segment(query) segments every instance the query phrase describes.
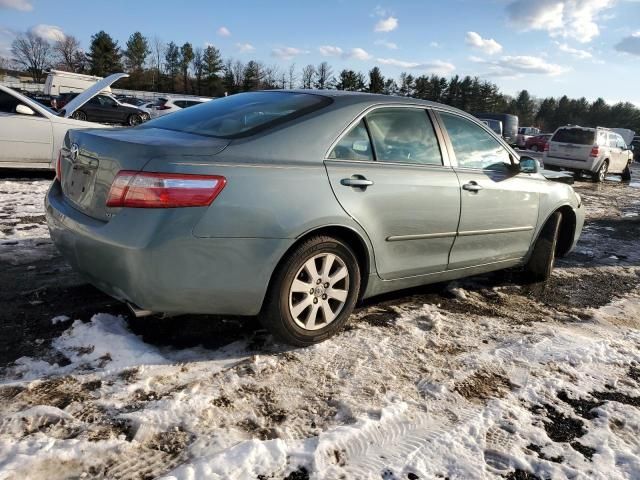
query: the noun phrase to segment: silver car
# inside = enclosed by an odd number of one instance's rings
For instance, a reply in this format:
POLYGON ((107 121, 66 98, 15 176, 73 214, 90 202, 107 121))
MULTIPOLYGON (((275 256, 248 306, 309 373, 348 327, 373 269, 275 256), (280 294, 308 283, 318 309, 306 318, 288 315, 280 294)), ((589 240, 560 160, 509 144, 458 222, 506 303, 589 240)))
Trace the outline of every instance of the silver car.
POLYGON ((278 338, 295 345, 308 345, 328 338, 344 325, 358 300, 394 290, 518 266, 535 282, 549 278, 555 258, 571 251, 580 234, 585 216, 580 198, 569 185, 547 180, 533 158, 520 157, 478 119, 451 107, 407 98, 328 91, 272 91, 246 93, 217 99, 129 129, 71 131, 66 138, 57 175, 46 198, 47 219, 53 241, 75 269, 98 288, 127 303, 139 315, 152 312, 257 315, 278 338))

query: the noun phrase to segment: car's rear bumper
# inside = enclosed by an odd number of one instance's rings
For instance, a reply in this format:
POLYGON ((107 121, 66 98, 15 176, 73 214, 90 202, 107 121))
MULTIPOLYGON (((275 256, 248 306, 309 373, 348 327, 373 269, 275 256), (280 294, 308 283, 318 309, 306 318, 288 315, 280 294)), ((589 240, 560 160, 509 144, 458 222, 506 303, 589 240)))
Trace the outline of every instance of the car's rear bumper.
POLYGON ((543 158, 545 165, 549 165, 574 170, 579 170, 594 171, 598 164, 598 159, 590 157, 589 159, 581 160, 571 159, 549 155, 547 153, 543 158))
POLYGON ((195 238, 189 220, 181 219, 179 211, 139 209, 127 217, 121 213, 108 222, 96 220, 76 210, 65 201, 58 182, 54 182, 46 198, 46 214, 52 240, 73 268, 96 287, 119 300, 132 303, 142 309, 155 312, 245 315, 254 315, 259 313, 273 269, 293 240, 286 239, 230 238, 195 238))

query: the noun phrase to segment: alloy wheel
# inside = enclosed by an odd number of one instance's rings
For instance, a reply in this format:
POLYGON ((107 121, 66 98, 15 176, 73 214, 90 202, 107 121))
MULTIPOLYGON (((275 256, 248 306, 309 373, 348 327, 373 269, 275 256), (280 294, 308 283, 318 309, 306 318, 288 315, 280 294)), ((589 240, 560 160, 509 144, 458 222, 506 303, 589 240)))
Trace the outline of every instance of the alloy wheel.
POLYGON ((340 256, 332 253, 322 253, 309 258, 297 272, 289 289, 289 309, 292 317, 298 326, 306 330, 317 330, 325 327, 336 319, 344 307, 349 293, 349 272, 345 262, 340 256))

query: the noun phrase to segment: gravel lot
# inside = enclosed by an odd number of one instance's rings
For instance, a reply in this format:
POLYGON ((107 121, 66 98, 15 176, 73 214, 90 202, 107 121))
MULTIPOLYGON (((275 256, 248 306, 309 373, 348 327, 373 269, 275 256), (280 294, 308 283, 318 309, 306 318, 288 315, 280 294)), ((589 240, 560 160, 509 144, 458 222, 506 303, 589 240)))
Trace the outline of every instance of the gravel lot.
POLYGON ((517 272, 504 272, 429 286, 372 299, 359 307, 346 331, 319 346, 293 350, 275 343, 253 320, 202 316, 132 319, 123 306, 80 280, 57 253, 48 237, 41 203, 50 179, 35 175, 17 179, 12 171, 0 177, 0 479, 135 478, 196 479, 358 479, 504 478, 513 479, 582 478, 623 479, 640 478, 640 218, 640 180, 625 185, 613 178, 600 186, 584 180, 575 184, 587 208, 587 225, 575 252, 559 262, 552 278, 546 285, 519 285, 517 272))

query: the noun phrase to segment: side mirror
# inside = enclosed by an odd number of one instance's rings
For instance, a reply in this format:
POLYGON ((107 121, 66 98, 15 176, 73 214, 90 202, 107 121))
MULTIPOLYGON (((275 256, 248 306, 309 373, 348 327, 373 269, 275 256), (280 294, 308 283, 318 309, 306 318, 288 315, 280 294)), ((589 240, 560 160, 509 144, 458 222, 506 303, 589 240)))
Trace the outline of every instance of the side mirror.
POLYGON ((369 148, 369 142, 364 140, 359 140, 354 142, 353 141, 352 149, 356 152, 364 153, 368 152, 369 148))
POLYGON ((539 161, 531 157, 525 156, 521 156, 519 162, 520 172, 524 173, 528 173, 530 174, 539 172, 540 166, 539 161))
POLYGON ((18 104, 16 108, 16 113, 24 115, 28 115, 31 116, 35 115, 35 112, 29 107, 25 105, 21 104, 18 104))

